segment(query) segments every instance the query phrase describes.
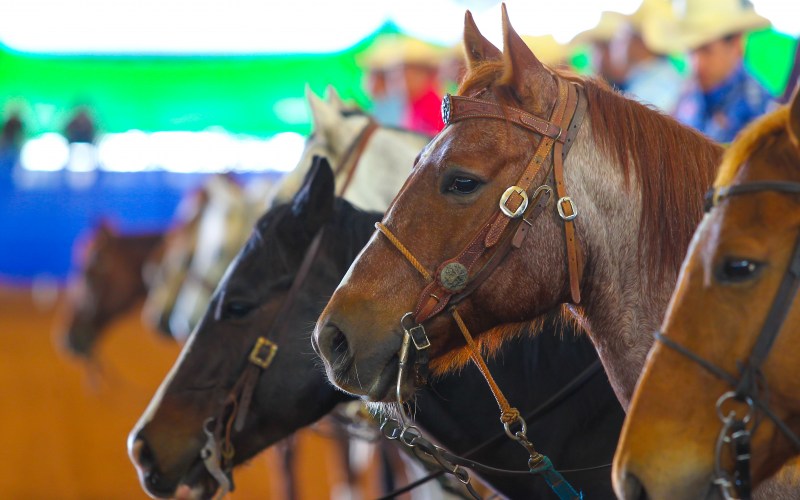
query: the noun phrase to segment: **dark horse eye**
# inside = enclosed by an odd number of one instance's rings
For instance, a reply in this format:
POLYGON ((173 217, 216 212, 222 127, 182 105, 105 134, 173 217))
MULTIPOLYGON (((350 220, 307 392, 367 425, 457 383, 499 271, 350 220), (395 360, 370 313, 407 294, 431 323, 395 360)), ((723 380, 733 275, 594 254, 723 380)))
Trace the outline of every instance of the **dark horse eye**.
POLYGON ((448 191, 453 192, 460 194, 468 194, 472 193, 477 190, 481 183, 480 181, 471 178, 465 177, 455 177, 450 185, 447 189, 448 191))
POLYGON ((726 258, 720 267, 718 274, 719 281, 730 283, 737 283, 746 281, 755 277, 762 266, 762 264, 756 261, 740 258, 726 258))
POLYGON ((224 304, 223 311, 223 319, 235 319, 244 317, 256 307, 253 304, 240 301, 231 301, 224 304))

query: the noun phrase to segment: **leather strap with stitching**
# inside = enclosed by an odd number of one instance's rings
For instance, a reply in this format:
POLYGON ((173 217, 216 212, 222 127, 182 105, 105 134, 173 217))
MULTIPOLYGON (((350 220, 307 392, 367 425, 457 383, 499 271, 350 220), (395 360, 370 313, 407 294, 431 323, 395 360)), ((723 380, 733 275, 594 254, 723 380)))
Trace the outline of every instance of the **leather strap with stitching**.
MULTIPOLYGON (((531 159, 515 185, 528 193, 541 169, 551 161, 556 175, 557 190, 560 181, 560 198, 564 196, 563 161, 566 154, 564 145, 570 146, 579 127, 583 117, 585 113, 576 116, 576 112, 580 107, 584 112, 587 105, 578 106, 586 98, 581 95, 580 100, 576 85, 557 77, 558 87, 558 98, 548 127, 540 127, 551 135, 543 135, 531 159), (568 128, 570 133, 562 134, 568 128)), ((451 290, 443 285, 440 278, 442 272, 450 263, 457 263, 465 267, 469 276, 477 261, 496 245, 513 219, 498 211, 489 220, 458 255, 442 263, 434 274, 433 279, 424 289, 414 311, 415 321, 419 324, 442 311, 454 296, 462 290, 451 290)), ((468 118, 479 117, 500 118, 504 108, 494 103, 460 96, 449 96, 449 108, 448 124, 468 118)), ((569 223, 569 230, 565 224, 568 269, 571 295, 574 304, 579 302, 580 271, 578 261, 577 243, 572 222, 564 221, 569 223)), ((506 202, 506 207, 512 212, 517 210, 525 200, 521 195, 513 193, 506 202)), ((514 120, 524 111, 512 107, 509 116, 512 122, 531 130, 521 118, 514 120)), ((490 274, 481 272, 471 278, 469 285, 471 291, 490 274)), ((518 240, 519 245, 527 234, 527 230, 522 230, 518 240)), ((540 118, 536 123, 548 123, 540 118)), ((460 294, 460 299, 466 295, 460 294)))

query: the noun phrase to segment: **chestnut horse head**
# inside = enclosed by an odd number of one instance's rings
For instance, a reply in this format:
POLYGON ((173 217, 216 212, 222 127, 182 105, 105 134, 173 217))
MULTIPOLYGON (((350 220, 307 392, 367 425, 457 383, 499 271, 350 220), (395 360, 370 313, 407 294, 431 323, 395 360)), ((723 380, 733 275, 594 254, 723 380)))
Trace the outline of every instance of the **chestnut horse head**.
POLYGON ((702 201, 691 199, 708 189, 720 150, 718 146, 651 109, 617 95, 602 84, 557 73, 542 65, 511 26, 503 9, 504 49, 502 53, 482 36, 467 12, 464 35, 468 71, 458 93, 443 102, 446 127, 423 151, 405 185, 391 205, 379 230, 346 275, 318 322, 314 340, 326 364, 330 378, 343 390, 375 400, 391 400, 404 329, 423 323, 431 345, 429 349, 433 371, 445 370, 464 355, 462 333, 449 313, 455 305, 468 330, 486 333, 476 339, 478 347, 496 347, 511 330, 494 326, 530 320, 567 302, 589 332, 624 407, 653 339, 635 335, 657 326, 694 226, 702 213, 702 201))
POLYGON ((786 461, 800 453, 800 371, 796 362, 800 355, 800 177, 800 98, 796 95, 792 104, 760 119, 740 134, 727 152, 715 185, 715 205, 697 230, 660 334, 637 388, 615 462, 617 492, 635 498, 700 498, 715 490, 712 480, 734 481, 734 469, 741 475, 752 473, 753 487, 771 475, 786 461), (737 438, 736 425, 749 431, 750 461, 741 469, 734 466, 730 444, 715 452, 720 437, 737 438), (686 432, 686 423, 691 421, 691 432, 686 432))
POLYGON ((146 297, 146 289, 143 277, 143 268, 147 260, 161 244, 163 235, 159 233, 145 234, 122 234, 106 223, 102 222, 94 231, 80 258, 80 269, 69 286, 68 319, 64 336, 65 343, 70 352, 83 357, 89 357, 94 347, 112 321, 128 311, 146 297))

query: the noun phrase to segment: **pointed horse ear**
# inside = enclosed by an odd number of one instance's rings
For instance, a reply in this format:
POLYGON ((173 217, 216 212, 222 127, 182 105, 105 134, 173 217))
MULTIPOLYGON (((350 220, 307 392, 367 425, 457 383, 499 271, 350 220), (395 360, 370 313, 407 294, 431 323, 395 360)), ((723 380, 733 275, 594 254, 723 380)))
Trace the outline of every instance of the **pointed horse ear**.
POLYGON ((315 132, 323 132, 331 127, 335 123, 339 116, 339 111, 331 104, 325 100, 319 97, 306 84, 305 91, 305 96, 311 110, 312 120, 312 130, 315 132))
POLYGON ((502 57, 502 52, 483 36, 478 29, 478 28, 471 13, 468 9, 465 14, 463 43, 466 60, 470 69, 482 62, 489 60, 500 60, 502 57))
POLYGON ((329 84, 326 88, 326 96, 327 100, 331 105, 340 110, 345 109, 345 104, 338 93, 334 86, 329 84))
POLYGON ((514 89, 519 99, 523 102, 530 105, 534 114, 542 116, 549 112, 557 95, 557 88, 551 72, 542 64, 511 25, 505 3, 502 3, 502 21, 504 44, 503 58, 504 62, 504 72, 498 82, 514 89))
POLYGON ((333 172, 327 159, 321 156, 314 156, 311 168, 306 175, 303 184, 294 197, 292 203, 292 214, 302 221, 309 232, 315 232, 332 217, 335 197, 335 184, 333 172))
POLYGON ((795 91, 792 100, 789 105, 789 114, 787 127, 790 137, 796 148, 800 149, 800 86, 798 86, 795 91))

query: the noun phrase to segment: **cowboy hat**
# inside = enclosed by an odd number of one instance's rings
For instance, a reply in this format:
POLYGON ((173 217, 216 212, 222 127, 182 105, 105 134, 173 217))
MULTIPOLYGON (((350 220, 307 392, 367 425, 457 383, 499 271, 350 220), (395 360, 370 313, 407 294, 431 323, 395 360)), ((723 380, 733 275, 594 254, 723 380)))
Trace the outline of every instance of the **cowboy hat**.
POLYGON ((749 3, 742 0, 683 0, 685 1, 679 21, 679 40, 686 50, 693 50, 724 37, 770 26, 770 21, 756 13, 749 3))
POLYGON ((431 44, 422 40, 401 34, 392 34, 378 37, 370 47, 366 49, 358 61, 361 66, 376 70, 383 70, 399 64, 412 64, 436 67, 443 61, 446 53, 446 48, 431 44))
POLYGON ((572 39, 571 43, 576 44, 586 44, 598 42, 601 43, 608 43, 613 39, 618 31, 623 25, 625 20, 625 16, 619 12, 611 11, 603 11, 597 25, 593 28, 582 32, 578 34, 572 39))
POLYGON ((525 43, 542 63, 549 66, 555 66, 564 62, 571 55, 571 48, 569 44, 560 44, 551 34, 544 34, 546 35, 534 36, 523 35, 522 38, 525 43))
POLYGON ((639 8, 625 19, 633 31, 639 34, 646 47, 653 52, 664 55, 682 51, 682 47, 678 41, 678 20, 670 0, 644 0, 639 8))

